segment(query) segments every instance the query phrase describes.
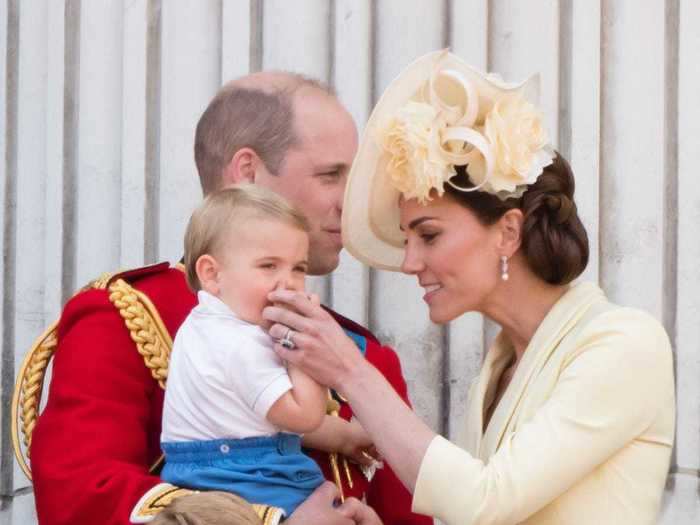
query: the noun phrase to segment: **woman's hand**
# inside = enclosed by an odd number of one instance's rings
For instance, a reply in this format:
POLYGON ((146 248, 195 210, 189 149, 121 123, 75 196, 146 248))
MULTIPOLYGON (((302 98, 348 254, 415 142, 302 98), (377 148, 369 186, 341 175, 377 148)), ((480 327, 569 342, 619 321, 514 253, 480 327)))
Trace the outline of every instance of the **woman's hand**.
POLYGON ((288 290, 275 290, 267 296, 274 306, 265 307, 263 317, 273 323, 268 333, 277 341, 287 338, 293 342, 296 348, 292 349, 286 348, 277 342, 274 350, 284 359, 297 366, 320 383, 342 392, 341 385, 345 377, 358 366, 362 366, 365 362, 357 347, 333 318, 315 301, 305 293, 288 290))
POLYGON ((275 304, 263 310, 263 316, 275 323, 270 329, 271 336, 278 340, 290 337, 297 349, 288 349, 279 344, 275 344, 275 351, 284 359, 297 366, 320 383, 333 388, 347 399, 354 413, 383 457, 411 493, 414 488, 422 460, 435 433, 413 413, 380 372, 362 356, 355 344, 325 310, 311 302, 304 293, 285 290, 277 290, 270 293, 268 297, 275 304), (287 334, 289 327, 294 333, 287 334))

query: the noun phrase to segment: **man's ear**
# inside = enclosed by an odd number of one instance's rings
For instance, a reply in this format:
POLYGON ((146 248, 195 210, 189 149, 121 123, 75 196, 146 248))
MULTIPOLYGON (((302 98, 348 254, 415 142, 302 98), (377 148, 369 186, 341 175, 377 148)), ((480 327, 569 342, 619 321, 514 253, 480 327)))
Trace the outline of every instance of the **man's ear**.
POLYGON ((255 178, 260 169, 265 169, 264 164, 259 156, 253 149, 246 147, 238 150, 224 169, 222 175, 223 183, 223 187, 226 187, 242 183, 255 183, 255 178))
POLYGON ((522 231, 524 220, 523 212, 519 209, 510 209, 499 219, 498 223, 500 230, 500 235, 499 250, 501 254, 510 258, 519 248, 522 242, 522 231))
POLYGON ((220 292, 219 281, 219 276, 220 266, 217 260, 212 256, 208 254, 204 254, 198 258, 195 264, 195 270, 202 289, 210 294, 218 296, 220 292))

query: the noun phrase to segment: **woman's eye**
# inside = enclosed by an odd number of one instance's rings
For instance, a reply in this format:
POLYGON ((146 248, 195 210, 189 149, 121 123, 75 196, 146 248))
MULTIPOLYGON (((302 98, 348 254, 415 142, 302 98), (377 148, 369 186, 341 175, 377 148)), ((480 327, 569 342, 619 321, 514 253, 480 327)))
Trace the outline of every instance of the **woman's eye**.
POLYGON ((266 263, 259 266, 263 269, 270 270, 274 270, 276 269, 276 265, 272 263, 266 263))
POLYGON ((432 233, 430 234, 422 234, 421 237, 424 242, 429 244, 430 243, 437 237, 437 234, 432 233))
POLYGON ((295 267, 294 270, 296 272, 306 274, 307 272, 307 268, 305 267, 295 267))

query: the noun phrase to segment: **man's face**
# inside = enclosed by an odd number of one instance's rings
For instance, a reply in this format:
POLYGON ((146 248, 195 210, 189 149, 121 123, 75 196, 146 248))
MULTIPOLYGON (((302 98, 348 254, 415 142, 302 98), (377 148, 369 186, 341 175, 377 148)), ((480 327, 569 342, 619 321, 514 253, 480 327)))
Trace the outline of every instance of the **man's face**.
POLYGON ((300 141, 298 145, 287 152, 278 173, 272 175, 263 168, 256 174, 255 182, 280 194, 305 214, 310 224, 309 273, 313 275, 326 275, 337 267, 342 246, 341 231, 341 217, 343 197, 349 169, 357 149, 357 131, 352 118, 336 99, 315 88, 303 87, 294 96, 295 127, 300 141))

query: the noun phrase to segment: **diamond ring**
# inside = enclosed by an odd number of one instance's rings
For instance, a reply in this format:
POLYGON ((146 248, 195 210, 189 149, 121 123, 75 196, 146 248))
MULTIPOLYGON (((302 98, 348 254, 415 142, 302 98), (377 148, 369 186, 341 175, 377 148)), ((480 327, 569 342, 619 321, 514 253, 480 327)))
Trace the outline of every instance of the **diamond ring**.
POLYGON ((293 330, 289 327, 284 337, 279 341, 280 345, 287 349, 292 350, 296 348, 294 341, 292 340, 293 330))

